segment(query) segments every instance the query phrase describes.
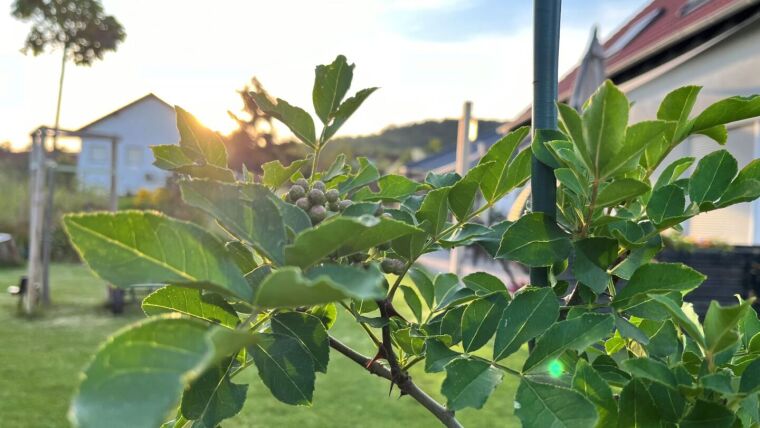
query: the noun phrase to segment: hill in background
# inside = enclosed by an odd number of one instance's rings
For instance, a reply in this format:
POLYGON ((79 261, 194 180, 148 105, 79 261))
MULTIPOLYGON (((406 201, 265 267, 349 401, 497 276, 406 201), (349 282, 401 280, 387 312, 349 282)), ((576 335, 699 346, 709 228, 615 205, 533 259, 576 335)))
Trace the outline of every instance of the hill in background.
MULTIPOLYGON (((325 164, 330 163, 338 153, 345 153, 349 159, 359 156, 364 156, 370 158, 385 170, 391 170, 404 163, 440 152, 454 149, 456 145, 457 130, 458 122, 455 118, 454 119, 432 120, 400 126, 390 126, 379 133, 365 136, 343 137, 337 138, 327 145, 323 153, 322 160, 325 164)), ((478 133, 480 137, 485 137, 494 133, 503 122, 490 120, 478 120, 478 133)))

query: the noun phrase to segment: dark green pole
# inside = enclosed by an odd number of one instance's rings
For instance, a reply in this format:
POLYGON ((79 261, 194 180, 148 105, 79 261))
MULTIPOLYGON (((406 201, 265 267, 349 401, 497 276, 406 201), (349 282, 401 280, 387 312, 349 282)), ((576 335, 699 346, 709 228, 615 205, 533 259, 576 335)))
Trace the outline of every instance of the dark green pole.
MULTIPOLYGON (((557 112, 556 105, 558 93, 558 55, 560 30, 561 0, 534 0, 534 92, 532 114, 533 138, 536 138, 536 130, 557 130, 557 112)), ((546 213, 553 217, 556 217, 556 184, 553 170, 533 156, 531 182, 533 211, 546 213)), ((532 268, 530 274, 531 284, 535 286, 549 286, 548 268, 532 268)))

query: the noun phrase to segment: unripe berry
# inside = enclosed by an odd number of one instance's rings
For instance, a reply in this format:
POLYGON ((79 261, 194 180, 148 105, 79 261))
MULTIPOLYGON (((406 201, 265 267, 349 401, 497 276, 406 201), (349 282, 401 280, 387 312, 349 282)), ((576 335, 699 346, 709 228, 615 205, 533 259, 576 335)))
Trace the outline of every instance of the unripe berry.
POLYGON ((403 273, 405 266, 404 262, 398 259, 386 258, 381 263, 381 268, 383 272, 391 274, 395 274, 399 275, 403 273))
POLYGON ((326 218, 327 212, 324 206, 319 205, 315 205, 310 208, 309 212, 309 216, 312 221, 312 224, 316 224, 320 222, 326 218))
POLYGON ((311 204, 307 197, 302 197, 296 201, 295 205, 301 209, 307 212, 308 212, 311 207, 311 204))
POLYGON ((327 206, 330 211, 336 212, 340 211, 339 203, 337 202, 328 202, 327 206))
POLYGON ((338 207, 340 211, 343 211, 352 205, 352 201, 348 200, 342 200, 338 202, 338 207))
POLYGON ((303 178, 300 178, 296 180, 295 184, 301 186, 304 190, 308 190, 309 188, 309 184, 307 180, 303 178))
POLYGON ((378 205, 375 212, 375 216, 379 216, 383 214, 384 212, 384 208, 381 204, 379 205, 378 205))
POLYGON ((315 189, 321 190, 323 193, 326 189, 325 183, 319 180, 318 180, 313 183, 312 188, 315 189))
POLYGON ((325 202, 325 197, 324 192, 318 189, 313 189, 308 192, 308 197, 310 201, 313 205, 323 205, 325 202))
POLYGON ((331 189, 327 191, 326 190, 325 195, 327 201, 332 202, 337 202, 339 198, 340 195, 338 190, 336 189, 331 189))
POLYGON ((304 197, 306 193, 304 188, 299 185, 294 185, 289 189, 288 194, 288 196, 291 201, 296 201, 304 197))

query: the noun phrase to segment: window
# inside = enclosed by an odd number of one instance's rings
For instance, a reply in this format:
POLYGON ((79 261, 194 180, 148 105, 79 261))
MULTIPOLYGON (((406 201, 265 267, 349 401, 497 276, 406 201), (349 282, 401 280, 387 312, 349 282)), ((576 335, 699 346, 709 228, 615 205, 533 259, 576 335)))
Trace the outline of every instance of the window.
POLYGON ((141 147, 135 146, 127 146, 125 149, 125 166, 130 167, 138 167, 142 165, 143 151, 141 147))
POLYGON ((679 10, 679 16, 683 17, 687 15, 702 6, 708 3, 711 0, 688 0, 679 10))
POLYGON ((89 152, 89 158, 91 162, 96 163, 104 163, 108 160, 108 156, 109 152, 104 145, 97 144, 90 147, 89 152))
POLYGON ((605 53, 608 57, 614 55, 620 51, 632 41, 654 22, 663 12, 663 8, 658 8, 651 11, 632 24, 625 32, 622 36, 621 36, 607 49, 605 53))

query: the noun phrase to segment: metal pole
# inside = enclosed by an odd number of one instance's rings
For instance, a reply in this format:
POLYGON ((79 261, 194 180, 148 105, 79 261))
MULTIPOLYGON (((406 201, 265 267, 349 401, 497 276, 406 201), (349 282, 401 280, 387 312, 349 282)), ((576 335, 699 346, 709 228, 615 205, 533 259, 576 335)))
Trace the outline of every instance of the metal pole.
POLYGON ((34 314, 37 297, 37 291, 41 281, 41 237, 44 206, 44 199, 43 195, 45 176, 45 164, 44 143, 45 129, 39 129, 33 137, 31 156, 32 160, 31 165, 30 178, 31 182, 30 191, 29 234, 29 247, 27 284, 24 303, 24 312, 28 315, 34 314))
MULTIPOLYGON (((463 112, 458 125, 457 144, 455 171, 463 177, 469 169, 470 165, 469 156, 470 158, 470 152, 469 127, 471 119, 472 104, 470 101, 466 101, 463 106, 463 112)), ((461 249, 455 248, 450 251, 449 266, 449 271, 457 275, 461 275, 461 249)))
POLYGON ((62 100, 62 95, 65 71, 65 67, 67 54, 67 44, 64 44, 62 55, 62 59, 59 80, 58 94, 55 118, 54 126, 53 145, 53 152, 57 157, 58 145, 59 127, 60 115, 62 100))
MULTIPOLYGON (((560 28, 561 0, 534 0, 534 96, 532 112, 533 139, 537 130, 557 130, 557 114, 556 107, 558 88, 558 55, 560 28)), ((531 178, 532 200, 532 212, 542 212, 556 218, 556 183, 553 171, 550 167, 542 163, 534 156, 532 160, 532 174, 531 178)), ((548 267, 531 268, 530 276, 532 286, 549 286, 548 267)))

